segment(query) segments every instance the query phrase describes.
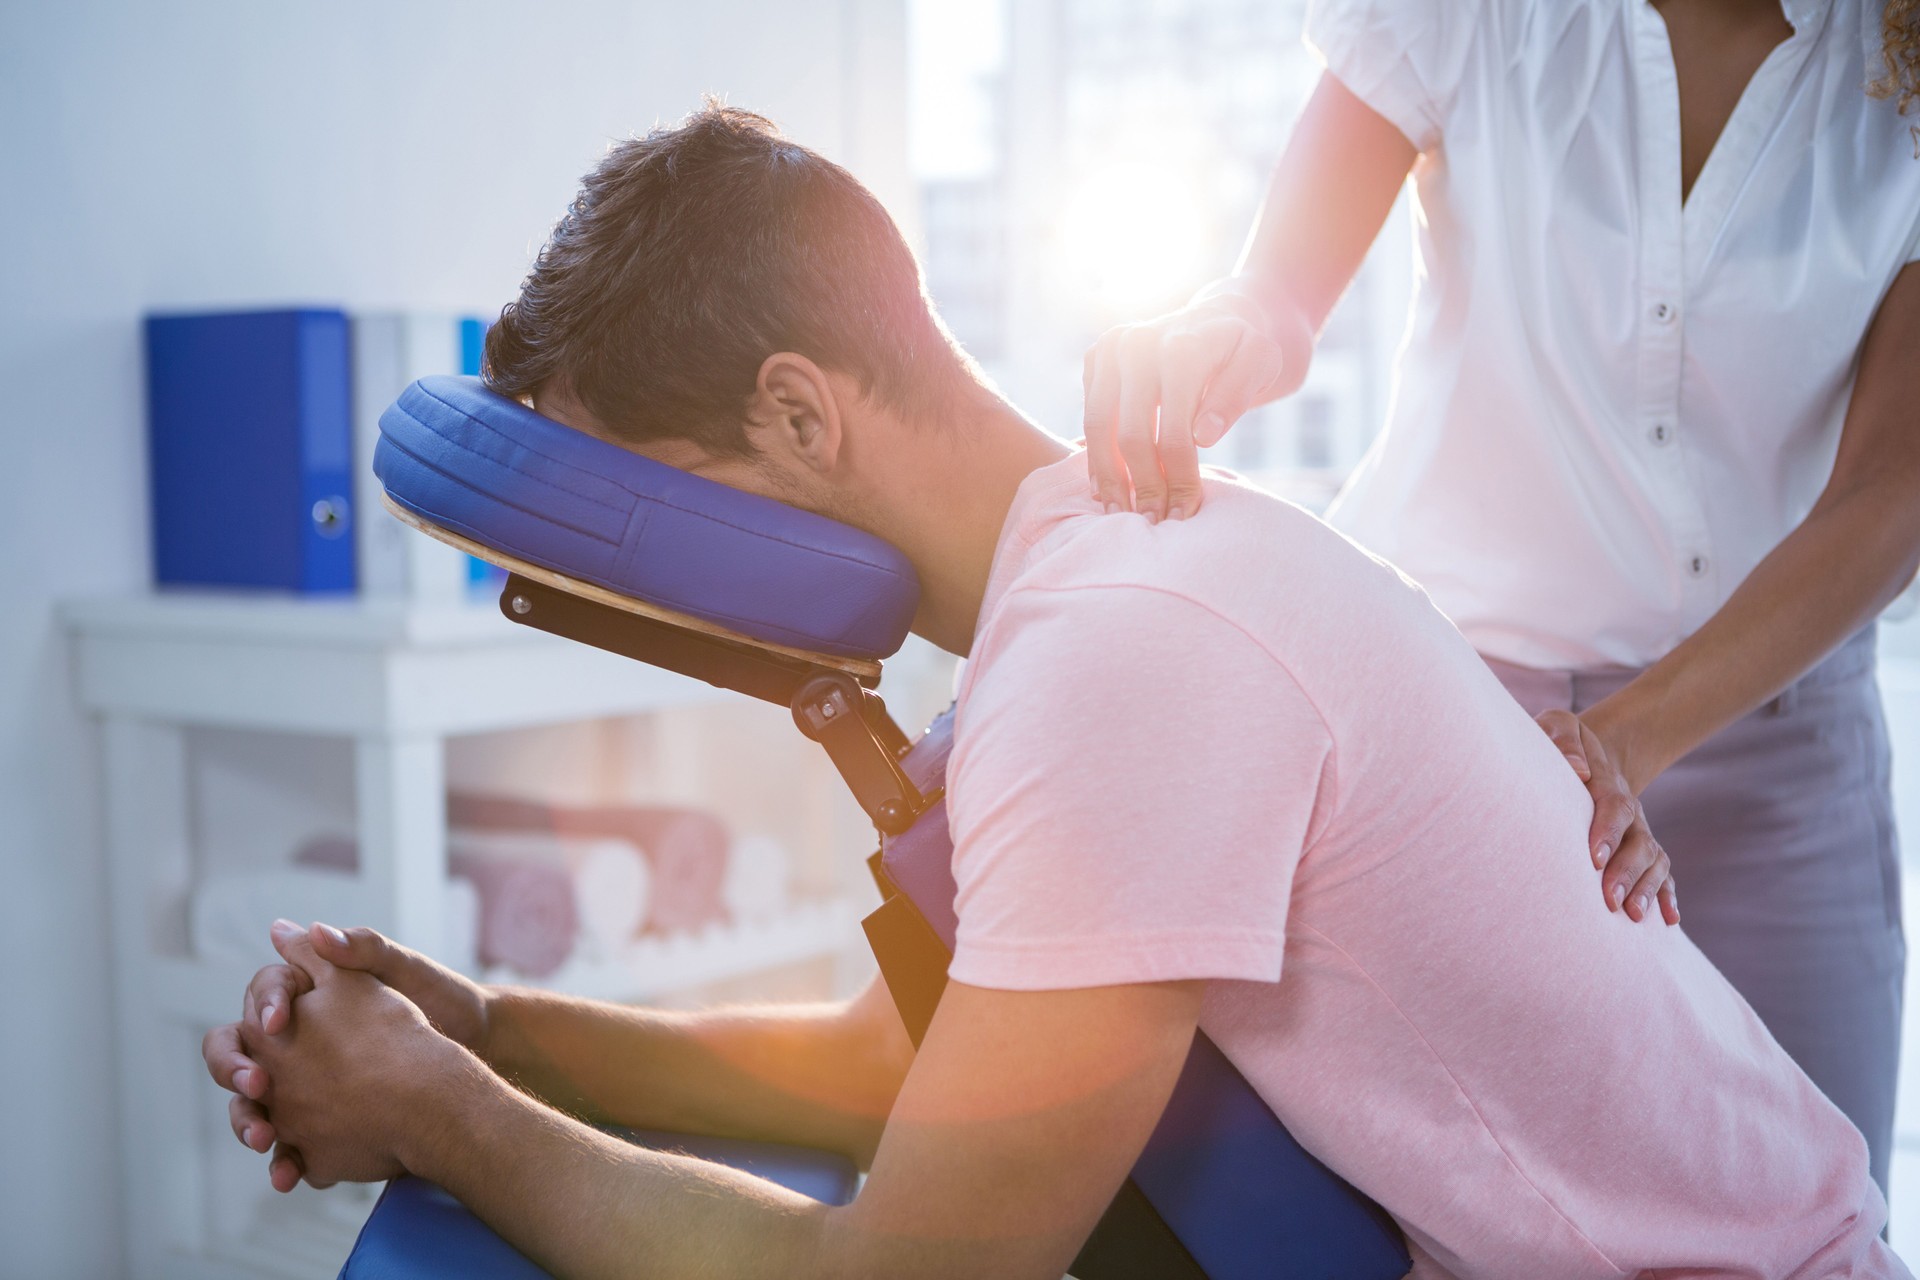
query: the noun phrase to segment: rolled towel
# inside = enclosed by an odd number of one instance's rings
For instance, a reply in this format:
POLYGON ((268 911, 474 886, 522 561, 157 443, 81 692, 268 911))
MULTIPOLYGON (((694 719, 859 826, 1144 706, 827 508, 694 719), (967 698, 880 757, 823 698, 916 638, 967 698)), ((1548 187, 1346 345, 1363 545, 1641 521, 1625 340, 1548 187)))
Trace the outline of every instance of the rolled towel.
POLYGON ((473 882, 480 901, 478 949, 480 959, 488 965, 505 965, 528 977, 543 978, 558 970, 574 949, 579 922, 572 876, 564 866, 548 861, 449 853, 449 870, 473 882))
POLYGON ((592 817, 618 817, 648 857, 653 869, 653 899, 647 923, 649 930, 661 933, 693 932, 727 918, 723 892, 729 857, 730 832, 716 815, 697 809, 659 807, 610 810, 592 817))
MULTIPOLYGON (((284 917, 304 924, 317 921, 349 926, 364 920, 367 897, 356 876, 316 866, 293 869, 241 872, 211 876, 196 887, 189 901, 189 936, 196 956, 258 964, 270 954, 269 928, 274 919, 284 917)), ((443 906, 444 932, 442 949, 434 958, 464 972, 477 971, 476 938, 480 905, 473 884, 449 881, 443 906)))
POLYGON ((608 837, 570 837, 541 832, 492 831, 460 829, 449 833, 449 859, 484 858, 546 863, 565 869, 574 895, 580 939, 590 957, 603 960, 621 954, 645 925, 649 906, 651 870, 638 849, 629 841, 608 837))
POLYGON ((730 914, 736 922, 760 922, 778 915, 789 906, 792 876, 792 860, 786 847, 774 838, 754 835, 738 838, 730 851, 724 888, 724 898, 730 914))
POLYGON ((723 821, 708 811, 674 806, 559 806, 505 796, 454 793, 449 796, 449 823, 462 830, 541 831, 572 837, 610 837, 628 841, 639 849, 651 868, 650 909, 646 917, 647 930, 670 933, 694 931, 730 916, 723 895, 731 834, 723 821))
POLYGON ((323 868, 350 873, 358 870, 359 863, 357 841, 350 837, 327 833, 309 840, 296 851, 294 860, 298 865, 323 868))

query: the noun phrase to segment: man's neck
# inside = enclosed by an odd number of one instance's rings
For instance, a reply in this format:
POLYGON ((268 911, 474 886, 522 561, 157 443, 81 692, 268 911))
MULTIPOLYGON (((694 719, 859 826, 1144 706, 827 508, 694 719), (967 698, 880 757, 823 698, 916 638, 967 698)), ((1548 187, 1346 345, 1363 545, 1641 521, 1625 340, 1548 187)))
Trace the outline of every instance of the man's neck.
POLYGON ((970 648, 1003 527, 1019 486, 1034 471, 1068 456, 1071 448, 1024 418, 1009 403, 985 394, 954 422, 918 428, 938 432, 949 447, 924 452, 928 463, 922 473, 894 491, 883 517, 887 537, 911 560, 921 580, 921 603, 912 629, 948 652, 964 656, 970 648))

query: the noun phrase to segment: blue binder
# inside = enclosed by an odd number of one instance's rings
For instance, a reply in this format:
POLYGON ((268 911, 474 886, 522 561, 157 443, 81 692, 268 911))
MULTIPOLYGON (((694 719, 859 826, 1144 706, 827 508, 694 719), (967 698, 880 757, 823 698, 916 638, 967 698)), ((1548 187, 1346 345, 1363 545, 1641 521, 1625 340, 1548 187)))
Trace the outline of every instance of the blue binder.
POLYGON ((299 309, 242 313, 153 316, 146 321, 151 497, 156 581, 161 584, 269 588, 308 593, 352 591, 356 580, 352 521, 350 367, 347 317, 336 309, 299 309))

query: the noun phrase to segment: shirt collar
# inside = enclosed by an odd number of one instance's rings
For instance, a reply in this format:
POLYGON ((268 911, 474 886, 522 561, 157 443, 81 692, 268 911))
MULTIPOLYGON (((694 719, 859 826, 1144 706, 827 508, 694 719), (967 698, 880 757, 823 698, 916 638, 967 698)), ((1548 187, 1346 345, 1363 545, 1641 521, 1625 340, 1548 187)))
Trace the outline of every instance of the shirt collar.
POLYGON ((1077 446, 1067 457, 1034 470, 1019 484, 997 542, 973 637, 976 643, 1003 596, 1025 567, 1035 545, 1057 518, 1075 514, 1097 514, 1100 508, 1090 494, 1085 449, 1077 446))
POLYGON ((1818 27, 1832 5, 1832 0, 1782 0, 1783 11, 1787 19, 1795 28, 1797 34, 1806 34, 1810 29, 1818 27))

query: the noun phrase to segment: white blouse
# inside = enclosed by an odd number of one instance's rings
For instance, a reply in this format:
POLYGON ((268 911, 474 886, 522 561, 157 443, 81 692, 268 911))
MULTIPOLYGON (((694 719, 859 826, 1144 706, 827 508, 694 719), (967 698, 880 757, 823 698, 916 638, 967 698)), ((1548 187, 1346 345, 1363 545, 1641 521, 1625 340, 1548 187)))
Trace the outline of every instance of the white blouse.
POLYGON ((1524 666, 1563 668, 1649 664, 1702 624, 1809 511, 1830 473, 1864 334, 1896 274, 1920 253, 1920 117, 1863 91, 1880 66, 1880 0, 1786 0, 1794 33, 1757 71, 1683 206, 1677 81, 1664 21, 1646 0, 1316 0, 1307 39, 1342 83, 1401 130, 1425 155, 1415 172, 1419 267, 1416 298, 1385 429, 1329 515, 1336 525, 1419 580, 1483 653, 1524 666))

